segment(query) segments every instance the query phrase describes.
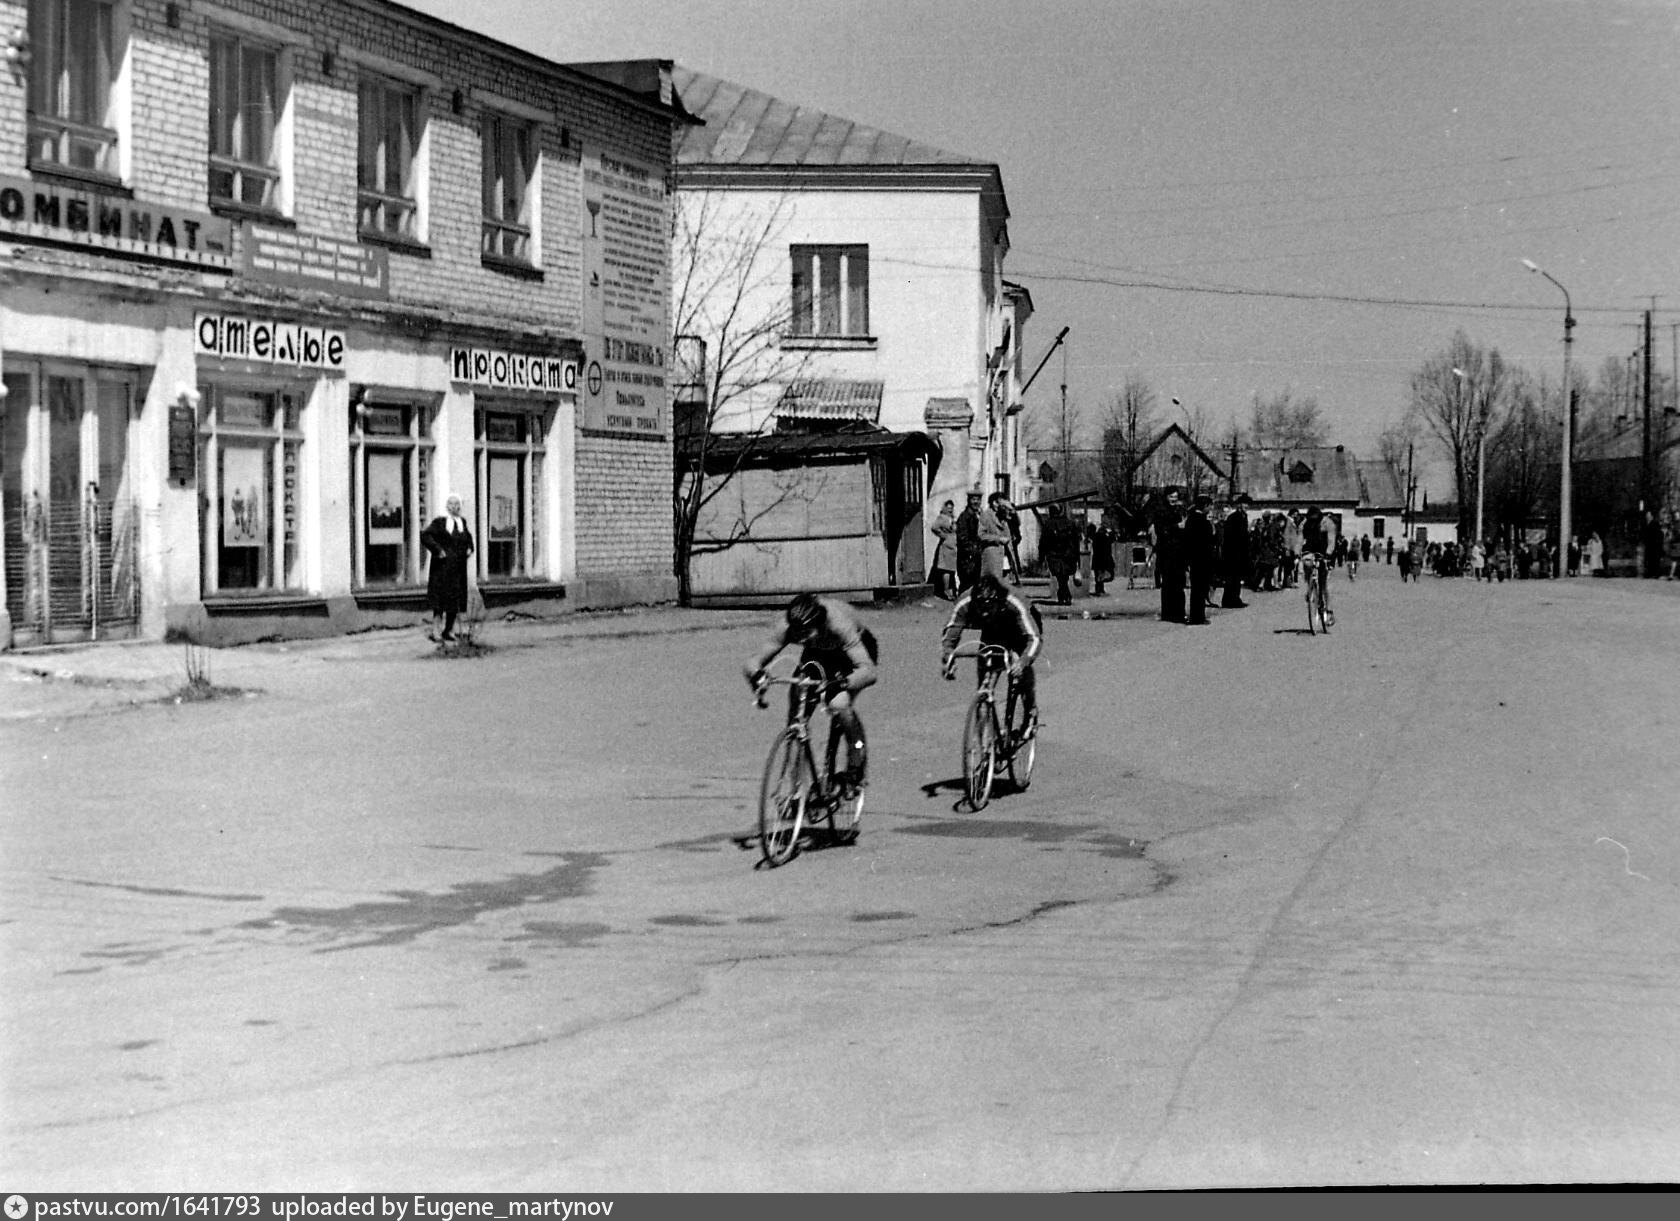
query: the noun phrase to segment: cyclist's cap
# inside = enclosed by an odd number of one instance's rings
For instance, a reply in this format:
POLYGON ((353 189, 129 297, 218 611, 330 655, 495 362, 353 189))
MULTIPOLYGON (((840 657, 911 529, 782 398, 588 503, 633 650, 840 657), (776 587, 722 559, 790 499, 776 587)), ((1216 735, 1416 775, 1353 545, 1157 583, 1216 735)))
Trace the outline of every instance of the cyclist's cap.
POLYGON ((1194 498, 1193 505, 1196 507, 1204 507, 1212 504, 1212 499, 1208 494, 1199 494, 1194 498))
POLYGON ((1322 510, 1316 505, 1310 505, 1306 510, 1306 515, 1310 517, 1322 516, 1322 510))

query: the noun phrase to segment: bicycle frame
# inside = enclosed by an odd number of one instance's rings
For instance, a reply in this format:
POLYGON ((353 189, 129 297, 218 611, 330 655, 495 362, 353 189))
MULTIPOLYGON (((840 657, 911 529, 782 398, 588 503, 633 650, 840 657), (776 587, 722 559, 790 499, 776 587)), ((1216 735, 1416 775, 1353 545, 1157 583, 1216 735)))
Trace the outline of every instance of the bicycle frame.
MULTIPOLYGON (((845 735, 838 720, 830 713, 827 748, 820 768, 812 748, 810 721, 832 681, 817 662, 800 662, 787 677, 765 675, 754 697, 759 708, 767 707, 767 689, 778 684, 790 687, 788 720, 773 742, 760 794, 760 841, 765 863, 774 867, 793 857, 808 821, 826 821, 833 841, 846 844, 855 839, 862 808, 861 786, 849 786, 842 792, 833 785, 838 746, 845 735), (772 783, 791 778, 793 790, 784 795, 772 783), (809 780, 808 788, 800 778, 801 773, 809 780)), ((848 762, 854 761, 848 748, 848 762)))
MULTIPOLYGON (((1028 726, 1019 738, 1006 734, 998 712, 997 685, 999 675, 1005 675, 1014 657, 1013 651, 997 644, 977 644, 971 648, 960 644, 947 661, 947 673, 953 668, 958 657, 973 656, 977 659, 977 682, 965 723, 963 759, 964 788, 971 809, 978 811, 988 803, 1000 763, 1008 767, 1018 789, 1024 789, 1029 782, 1036 752, 1035 729, 1028 726)), ((1011 721, 1017 694, 1012 676, 1005 687, 1005 707, 1011 711, 1002 720, 1011 721)))

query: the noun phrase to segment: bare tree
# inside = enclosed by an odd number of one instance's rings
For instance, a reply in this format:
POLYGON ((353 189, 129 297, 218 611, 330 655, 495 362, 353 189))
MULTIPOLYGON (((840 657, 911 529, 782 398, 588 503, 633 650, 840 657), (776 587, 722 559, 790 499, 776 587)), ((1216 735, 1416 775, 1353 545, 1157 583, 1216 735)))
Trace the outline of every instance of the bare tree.
POLYGON ((1509 391, 1510 371, 1497 349, 1486 350, 1474 344, 1463 330, 1458 330, 1445 351, 1427 360, 1423 368, 1412 375, 1412 408, 1430 436, 1440 444, 1453 466, 1456 496, 1459 509, 1459 537, 1469 538, 1473 526, 1471 498, 1474 487, 1477 446, 1509 391))
POLYGON ((1028 422, 1028 444, 1030 453, 1049 459, 1056 476, 1050 483, 1051 497, 1058 497, 1094 487, 1098 480, 1098 457, 1087 443, 1084 410, 1077 401, 1065 399, 1057 405, 1036 408, 1028 422))
POLYGON ((1152 442, 1162 426, 1156 393, 1150 383, 1140 375, 1132 374, 1120 391, 1111 393, 1102 407, 1102 445, 1100 479, 1105 499, 1120 505, 1129 512, 1137 511, 1137 489, 1153 486, 1143 467, 1150 464, 1139 459, 1142 452, 1152 442))
POLYGON ((1251 444, 1261 447, 1302 448, 1321 446, 1328 443, 1329 430, 1322 418, 1320 406, 1312 396, 1294 398, 1288 388, 1268 399, 1258 394, 1254 395, 1249 433, 1251 444))
MULTIPOLYGON (((768 393, 801 376, 810 353, 783 351, 780 339, 790 326, 792 302, 780 238, 791 218, 792 202, 785 196, 761 209, 726 208, 717 194, 702 191, 677 194, 672 220, 672 351, 687 358, 677 380, 692 387, 693 405, 677 423, 678 451, 674 485, 674 566, 681 605, 690 605, 697 527, 704 509, 725 490, 754 452, 752 445, 732 447, 722 467, 713 457, 713 439, 722 432, 762 434, 770 420, 763 408, 768 393)), ((720 550, 749 535, 751 522, 736 520, 727 539, 709 541, 707 549, 720 550)))
POLYGON ((1562 448, 1557 416, 1548 412, 1544 385, 1519 368, 1509 376, 1503 414, 1494 421, 1488 435, 1486 460, 1489 496, 1494 504, 1497 522, 1520 533, 1539 515, 1548 474, 1554 475, 1562 448))

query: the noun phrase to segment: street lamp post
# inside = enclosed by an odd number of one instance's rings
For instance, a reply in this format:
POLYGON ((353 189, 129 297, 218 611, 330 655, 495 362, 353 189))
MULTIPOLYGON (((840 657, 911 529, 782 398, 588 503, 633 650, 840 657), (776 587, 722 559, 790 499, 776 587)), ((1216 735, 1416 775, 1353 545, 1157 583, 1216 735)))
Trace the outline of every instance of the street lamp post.
MULTIPOLYGON (((1485 441, 1486 414, 1485 407, 1477 418, 1477 492, 1474 542, 1481 543, 1484 538, 1485 441)), ((1469 376, 1464 370, 1454 366, 1452 371, 1466 391, 1474 399, 1474 388, 1469 376)))
POLYGON ((1573 398, 1571 380, 1571 355, 1572 331, 1575 324, 1568 290, 1556 279, 1532 261, 1525 258, 1522 262, 1530 271, 1541 275, 1556 286, 1565 297, 1562 449, 1560 465, 1560 534, 1557 551, 1559 563, 1563 563, 1572 537, 1572 470, 1573 398))
POLYGON ((1193 454, 1189 447, 1194 442, 1194 423, 1188 410, 1178 397, 1173 397, 1170 402, 1182 412, 1186 421, 1186 439, 1188 443, 1184 457, 1184 473, 1187 501, 1192 500, 1194 495, 1194 490, 1191 486, 1193 454))

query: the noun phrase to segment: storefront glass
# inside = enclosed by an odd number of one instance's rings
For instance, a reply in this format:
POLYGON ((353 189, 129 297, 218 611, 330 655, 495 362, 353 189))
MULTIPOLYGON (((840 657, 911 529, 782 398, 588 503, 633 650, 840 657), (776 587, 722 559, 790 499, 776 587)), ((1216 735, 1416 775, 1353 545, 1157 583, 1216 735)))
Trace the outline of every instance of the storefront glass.
POLYGON ((288 388, 215 383, 201 386, 200 474, 205 593, 216 594, 301 589, 301 392, 288 388))

